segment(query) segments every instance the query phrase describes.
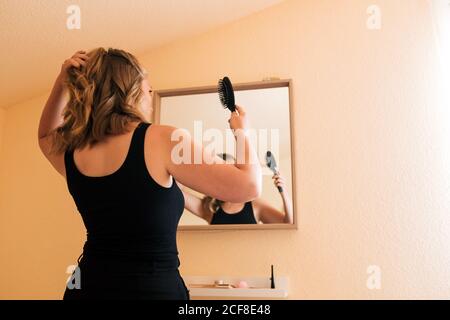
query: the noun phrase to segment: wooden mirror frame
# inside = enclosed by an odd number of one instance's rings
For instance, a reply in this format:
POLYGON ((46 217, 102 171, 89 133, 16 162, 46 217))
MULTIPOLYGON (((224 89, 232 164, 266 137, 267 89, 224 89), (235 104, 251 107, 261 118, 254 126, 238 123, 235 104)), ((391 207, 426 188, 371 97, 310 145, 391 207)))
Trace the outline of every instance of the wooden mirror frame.
MULTIPOLYGON (((188 226, 179 225, 177 230, 184 231, 205 231, 228 230, 256 230, 279 229, 298 229, 298 210, 295 199, 297 191, 296 181, 295 177, 296 165, 294 143, 295 139, 293 127, 293 104, 292 79, 286 79, 282 80, 274 80, 232 84, 235 91, 251 90, 258 89, 284 87, 288 87, 289 95, 289 104, 290 138, 291 159, 292 189, 293 223, 289 224, 280 223, 274 224, 255 224, 211 225, 186 225, 188 226)), ((167 97, 207 93, 217 93, 217 85, 206 86, 182 88, 159 90, 153 91, 153 111, 152 122, 156 124, 160 124, 161 106, 161 98, 167 97)))

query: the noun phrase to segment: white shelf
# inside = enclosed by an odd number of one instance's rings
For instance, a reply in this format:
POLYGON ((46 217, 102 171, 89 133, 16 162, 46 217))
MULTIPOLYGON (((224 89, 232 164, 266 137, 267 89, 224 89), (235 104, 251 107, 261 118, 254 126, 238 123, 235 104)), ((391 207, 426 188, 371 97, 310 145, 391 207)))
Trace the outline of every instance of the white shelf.
POLYGON ((190 297, 217 297, 250 298, 260 298, 264 299, 279 298, 287 298, 288 294, 288 288, 289 280, 287 276, 275 277, 275 289, 270 289, 270 279, 267 277, 234 277, 220 276, 216 277, 206 276, 182 276, 185 282, 190 291, 190 297), (191 285, 212 285, 217 280, 222 280, 226 283, 236 285, 241 281, 246 281, 249 287, 257 287, 255 288, 233 288, 229 289, 221 288, 204 288, 192 287, 191 285))

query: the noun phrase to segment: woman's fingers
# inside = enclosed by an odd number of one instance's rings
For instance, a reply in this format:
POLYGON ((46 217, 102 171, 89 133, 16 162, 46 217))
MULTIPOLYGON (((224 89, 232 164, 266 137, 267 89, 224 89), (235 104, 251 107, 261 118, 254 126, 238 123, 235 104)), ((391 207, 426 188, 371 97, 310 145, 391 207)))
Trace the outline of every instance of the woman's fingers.
POLYGON ((234 130, 239 129, 247 130, 248 126, 248 121, 245 115, 245 111, 242 107, 238 106, 236 106, 236 110, 233 112, 231 112, 229 121, 230 125, 230 128, 234 130))
POLYGON ((76 52, 72 55, 72 57, 76 57, 77 56, 86 54, 87 53, 83 50, 80 50, 76 52))
POLYGON ((239 106, 240 105, 235 105, 236 110, 238 111, 239 115, 245 115, 246 113, 243 107, 239 106))
POLYGON ((74 67, 79 68, 81 64, 80 63, 76 58, 72 58, 71 61, 71 65, 74 67))
POLYGON ((281 182, 285 181, 281 178, 275 178, 276 183, 278 181, 283 181, 281 182))
POLYGON ((75 57, 81 58, 81 59, 85 60, 89 59, 89 56, 87 54, 81 53, 79 55, 78 53, 75 57))
POLYGON ((70 58, 68 62, 69 66, 69 67, 73 67, 78 68, 80 67, 82 63, 84 63, 81 59, 73 58, 71 60, 70 58))
POLYGON ((75 58, 76 61, 80 64, 84 66, 86 65, 86 61, 80 58, 75 58))
POLYGON ((85 66, 86 64, 86 62, 84 58, 85 57, 81 57, 75 56, 71 58, 66 60, 64 63, 65 66, 66 64, 66 68, 70 67, 74 67, 78 68, 81 66, 85 66))
POLYGON ((71 58, 65 61, 63 65, 64 69, 67 69, 71 67, 78 67, 79 65, 79 64, 75 59, 71 58))
POLYGON ((280 180, 275 180, 275 184, 278 186, 283 186, 284 185, 284 181, 280 180))
POLYGON ((274 174, 272 177, 273 180, 274 178, 274 184, 277 186, 282 186, 284 185, 284 181, 282 177, 277 174, 274 174))
POLYGON ((89 57, 84 50, 79 50, 81 51, 78 51, 74 54, 72 55, 71 59, 78 58, 82 59, 83 60, 87 60, 89 57))
POLYGON ((89 57, 84 50, 79 50, 69 58, 64 61, 61 67, 61 75, 62 73, 65 78, 67 76, 67 72, 71 67, 78 68, 79 68, 86 65, 86 62, 89 57))
POLYGON ((77 53, 75 54, 71 57, 72 59, 77 58, 84 60, 86 60, 90 57, 87 54, 83 53, 77 53))

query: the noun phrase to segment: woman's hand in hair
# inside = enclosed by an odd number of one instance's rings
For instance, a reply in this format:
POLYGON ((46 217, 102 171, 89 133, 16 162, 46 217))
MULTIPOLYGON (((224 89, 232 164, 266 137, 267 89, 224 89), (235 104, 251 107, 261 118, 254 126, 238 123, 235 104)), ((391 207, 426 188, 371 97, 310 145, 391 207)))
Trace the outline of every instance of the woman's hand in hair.
POLYGON ((61 71, 59 77, 63 79, 67 78, 67 73, 69 69, 73 67, 76 68, 81 68, 81 67, 86 65, 86 61, 89 57, 86 53, 85 51, 81 50, 79 51, 78 51, 69 58, 65 60, 61 67, 61 71))

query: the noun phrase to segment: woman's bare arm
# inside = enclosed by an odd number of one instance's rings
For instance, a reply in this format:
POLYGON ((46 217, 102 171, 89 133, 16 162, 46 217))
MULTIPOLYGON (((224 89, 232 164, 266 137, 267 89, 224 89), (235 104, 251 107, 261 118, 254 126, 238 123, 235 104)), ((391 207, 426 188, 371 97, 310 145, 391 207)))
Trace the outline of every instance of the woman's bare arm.
POLYGON ((38 133, 38 138, 41 139, 46 137, 62 123, 62 111, 68 101, 68 97, 64 85, 65 78, 67 77, 67 70, 72 67, 78 68, 85 64, 85 62, 88 58, 84 51, 78 51, 70 58, 66 60, 61 67, 61 71, 55 81, 53 88, 44 108, 40 119, 38 133))
POLYGON ((219 157, 204 152, 202 145, 195 142, 188 131, 168 126, 162 126, 161 131, 161 140, 166 149, 162 152, 168 173, 184 185, 203 194, 225 201, 235 202, 244 202, 252 200, 258 197, 261 192, 261 167, 256 152, 250 144, 250 140, 245 131, 247 127, 245 112, 242 107, 236 106, 239 113, 233 112, 229 121, 232 128, 237 130, 237 148, 242 147, 245 157, 243 163, 231 164, 224 163, 219 157), (178 161, 181 159, 175 159, 181 154, 186 161, 178 161), (184 147, 181 153, 177 152, 180 148, 180 144, 184 147), (196 154, 200 155, 199 159, 194 158, 196 154))
POLYGON ((201 199, 190 192, 186 189, 186 187, 181 184, 177 182, 177 184, 180 188, 183 194, 185 201, 185 209, 189 210, 190 212, 206 221, 209 224, 212 217, 212 212, 211 212, 205 208, 202 199, 201 199))
POLYGON ((67 72, 69 68, 74 67, 78 68, 85 64, 85 60, 89 57, 83 51, 79 51, 63 63, 60 73, 56 79, 53 87, 42 112, 38 128, 38 140, 39 146, 42 152, 52 165, 61 175, 65 176, 65 172, 64 159, 62 154, 57 154, 51 153, 52 147, 54 143, 52 133, 55 129, 61 125, 63 121, 62 112, 68 101, 68 97, 64 82, 67 76, 67 72))
POLYGON ((288 213, 279 210, 275 208, 265 201, 260 198, 253 201, 252 202, 253 207, 257 216, 261 222, 265 224, 270 223, 292 223, 292 215, 288 213))
POLYGON ((280 194, 282 198, 283 204, 283 211, 278 210, 272 206, 267 202, 261 199, 257 199, 252 202, 256 214, 261 222, 266 223, 286 223, 291 224, 293 223, 293 219, 292 202, 285 185, 284 180, 279 173, 274 175, 273 174, 274 183, 276 187, 281 187, 283 191, 280 194))

